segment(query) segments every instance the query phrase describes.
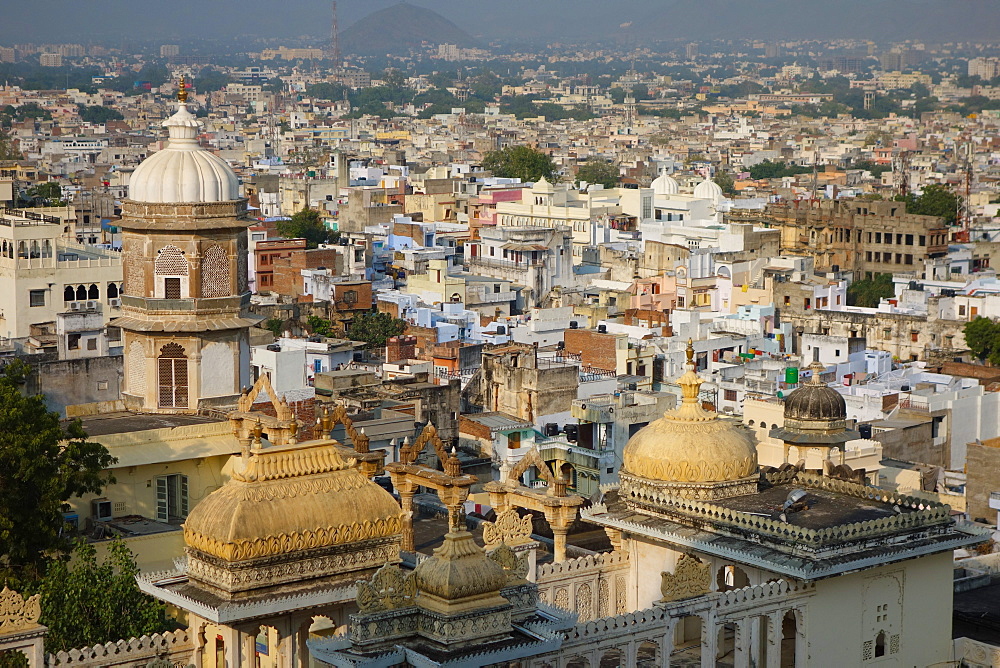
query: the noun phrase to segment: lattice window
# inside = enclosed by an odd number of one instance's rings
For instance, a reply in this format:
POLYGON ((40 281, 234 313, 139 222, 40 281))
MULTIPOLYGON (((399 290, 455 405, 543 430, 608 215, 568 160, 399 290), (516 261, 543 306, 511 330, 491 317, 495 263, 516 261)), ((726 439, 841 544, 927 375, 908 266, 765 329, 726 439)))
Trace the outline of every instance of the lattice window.
POLYGON ((569 610, 568 592, 566 588, 558 588, 555 594, 554 605, 563 609, 569 610))
POLYGON ((863 643, 862 656, 863 661, 871 661, 874 657, 874 641, 870 640, 863 643))
POLYGON ((611 615, 609 584, 606 579, 602 578, 599 583, 598 604, 598 616, 602 618, 611 615))
POLYGON ((177 247, 172 245, 168 245, 159 250, 157 257, 154 264, 155 270, 155 274, 161 276, 188 276, 188 264, 186 259, 182 250, 177 247))
POLYGON ((898 653, 900 648, 900 634, 893 634, 890 636, 889 649, 889 653, 894 654, 898 653))
POLYGON ((140 396, 144 395, 146 391, 145 374, 145 365, 146 361, 145 356, 144 347, 142 343, 138 341, 134 341, 130 344, 126 360, 128 385, 129 394, 140 396))
POLYGON ((585 583, 578 587, 576 594, 577 609, 580 621, 584 622, 593 619, 593 599, 592 589, 589 584, 585 583))
POLYGON ((214 245, 205 252, 201 262, 201 297, 208 298, 225 297, 230 295, 230 282, 229 261, 227 253, 218 245, 214 245))
POLYGON ((237 291, 240 295, 248 289, 248 249, 245 236, 239 240, 237 247, 237 291))
POLYGON ((175 343, 169 343, 161 348, 158 363, 158 374, 159 408, 188 408, 188 361, 183 348, 175 343))
POLYGON ((143 266, 143 259, 141 254, 131 250, 123 252, 123 258, 124 272, 123 270, 124 293, 128 295, 137 296, 143 296, 145 290, 145 286, 143 266))
POLYGON ((618 575, 616 581, 616 614, 624 614, 627 612, 626 583, 624 576, 618 575))

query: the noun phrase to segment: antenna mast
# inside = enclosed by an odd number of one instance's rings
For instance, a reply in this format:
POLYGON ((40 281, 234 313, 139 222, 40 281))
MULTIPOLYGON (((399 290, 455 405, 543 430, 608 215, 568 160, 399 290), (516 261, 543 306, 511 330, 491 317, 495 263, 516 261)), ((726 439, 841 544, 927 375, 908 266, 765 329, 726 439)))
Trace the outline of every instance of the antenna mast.
POLYGON ((337 0, 332 0, 331 42, 330 43, 330 56, 334 63, 335 70, 339 70, 342 64, 339 40, 338 9, 338 5, 337 0))

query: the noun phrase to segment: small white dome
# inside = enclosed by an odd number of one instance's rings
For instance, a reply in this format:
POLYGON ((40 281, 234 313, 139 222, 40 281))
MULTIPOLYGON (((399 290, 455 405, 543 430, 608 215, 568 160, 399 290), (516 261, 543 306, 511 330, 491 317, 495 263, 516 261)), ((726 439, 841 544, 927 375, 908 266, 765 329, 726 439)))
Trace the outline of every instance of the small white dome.
POLYGON ((132 201, 151 203, 191 203, 231 201, 239 199, 239 182, 234 172, 224 160, 199 146, 196 139, 201 124, 187 108, 186 104, 180 103, 177 112, 162 124, 168 129, 170 140, 168 146, 145 160, 134 171, 129 183, 129 197, 132 201))
POLYGON ((707 178, 696 186, 693 193, 695 198, 712 200, 716 204, 721 203, 725 198, 724 194, 720 186, 713 181, 707 178))
POLYGON ((679 191, 679 183, 665 172, 652 181, 651 187, 653 188, 655 195, 664 196, 676 195, 679 191))

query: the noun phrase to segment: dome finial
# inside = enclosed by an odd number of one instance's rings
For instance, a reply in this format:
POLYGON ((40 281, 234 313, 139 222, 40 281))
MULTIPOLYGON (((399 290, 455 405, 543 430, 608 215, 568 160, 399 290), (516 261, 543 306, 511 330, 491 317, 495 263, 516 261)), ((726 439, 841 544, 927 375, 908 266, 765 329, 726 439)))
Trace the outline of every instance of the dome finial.
POLYGON ((182 104, 185 104, 187 100, 188 94, 186 85, 185 76, 182 74, 180 78, 178 86, 179 86, 177 96, 178 101, 182 104))
POLYGON ((689 365, 694 363, 694 356, 693 339, 689 338, 687 343, 686 352, 686 358, 689 365))

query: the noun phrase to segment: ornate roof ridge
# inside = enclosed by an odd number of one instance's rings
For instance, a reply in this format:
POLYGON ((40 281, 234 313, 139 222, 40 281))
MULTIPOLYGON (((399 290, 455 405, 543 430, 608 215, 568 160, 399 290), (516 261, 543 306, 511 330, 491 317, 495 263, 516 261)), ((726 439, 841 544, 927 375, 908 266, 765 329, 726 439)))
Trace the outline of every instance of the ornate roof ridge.
POLYGON ((352 468, 353 462, 344 459, 331 442, 312 445, 298 445, 293 448, 268 448, 252 451, 244 469, 233 473, 233 479, 243 482, 260 482, 272 480, 286 480, 290 478, 334 472, 352 468))

